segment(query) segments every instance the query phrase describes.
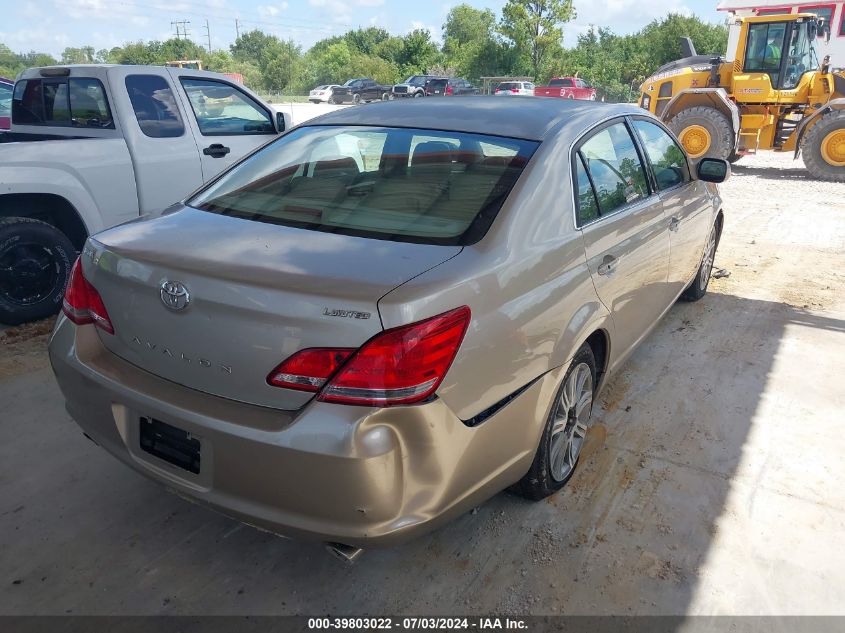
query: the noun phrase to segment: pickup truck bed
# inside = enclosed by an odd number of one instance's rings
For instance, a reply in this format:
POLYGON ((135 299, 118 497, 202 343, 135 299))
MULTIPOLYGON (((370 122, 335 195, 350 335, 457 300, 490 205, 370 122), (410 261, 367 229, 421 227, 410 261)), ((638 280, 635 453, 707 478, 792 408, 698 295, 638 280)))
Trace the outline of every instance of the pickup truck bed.
POLYGON ((106 65, 76 65, 30 69, 20 75, 13 100, 11 131, 0 135, 0 323, 11 325, 49 316, 58 312, 71 267, 87 236, 145 213, 158 213, 184 198, 257 147, 272 140, 287 127, 290 115, 276 112, 247 89, 223 75, 184 68, 106 65), (48 92, 41 88, 44 81, 59 87, 48 92))

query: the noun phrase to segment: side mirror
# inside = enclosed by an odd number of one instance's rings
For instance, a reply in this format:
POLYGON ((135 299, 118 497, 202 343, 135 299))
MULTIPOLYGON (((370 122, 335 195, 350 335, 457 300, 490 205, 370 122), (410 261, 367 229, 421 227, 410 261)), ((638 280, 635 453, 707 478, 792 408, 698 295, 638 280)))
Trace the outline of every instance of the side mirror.
POLYGON ((698 178, 706 182, 721 183, 725 181, 730 175, 730 164, 725 159, 709 158, 702 158, 698 163, 697 170, 698 178))
POLYGON ((285 113, 276 111, 276 124, 277 132, 280 133, 284 132, 287 128, 287 125, 285 113))

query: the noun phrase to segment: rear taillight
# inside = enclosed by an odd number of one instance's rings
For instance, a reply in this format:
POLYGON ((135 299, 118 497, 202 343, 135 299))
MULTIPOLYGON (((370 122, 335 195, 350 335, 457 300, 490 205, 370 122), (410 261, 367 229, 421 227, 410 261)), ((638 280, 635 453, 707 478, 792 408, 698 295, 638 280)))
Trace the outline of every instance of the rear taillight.
POLYGON ((453 89, 451 86, 447 86, 445 90, 445 94, 448 95, 452 95, 453 93, 453 89))
POLYGON ((373 406, 388 406, 420 402, 433 394, 439 386, 454 360, 470 321, 470 309, 466 306, 417 323, 388 330, 376 335, 356 351, 345 349, 307 349, 294 354, 273 371, 267 379, 270 385, 310 391, 320 391, 319 400, 336 403, 373 406))
POLYGON ((511 92, 514 94, 518 94, 519 90, 520 89, 511 89, 511 92))
POLYGON ((287 359, 271 372, 267 380, 270 385, 287 388, 313 392, 319 391, 326 381, 355 350, 347 349, 309 348, 296 353, 287 359))
POLYGON ((81 259, 77 258, 72 268, 69 281, 65 293, 63 304, 63 312, 73 323, 80 325, 93 324, 110 334, 114 334, 114 329, 111 322, 101 297, 97 291, 84 277, 81 265, 81 259))

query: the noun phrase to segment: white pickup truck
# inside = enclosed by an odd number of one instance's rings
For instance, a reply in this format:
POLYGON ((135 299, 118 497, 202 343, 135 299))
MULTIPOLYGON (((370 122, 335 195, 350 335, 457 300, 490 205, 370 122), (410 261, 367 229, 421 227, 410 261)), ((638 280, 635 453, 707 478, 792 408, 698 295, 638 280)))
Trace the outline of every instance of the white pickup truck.
POLYGON ((0 323, 12 325, 52 315, 59 310, 69 271, 87 236, 142 214, 161 211, 180 200, 252 150, 270 140, 290 126, 290 115, 276 112, 246 88, 219 74, 188 69, 140 66, 76 65, 29 69, 20 75, 13 91, 11 132, 0 135, 0 323))

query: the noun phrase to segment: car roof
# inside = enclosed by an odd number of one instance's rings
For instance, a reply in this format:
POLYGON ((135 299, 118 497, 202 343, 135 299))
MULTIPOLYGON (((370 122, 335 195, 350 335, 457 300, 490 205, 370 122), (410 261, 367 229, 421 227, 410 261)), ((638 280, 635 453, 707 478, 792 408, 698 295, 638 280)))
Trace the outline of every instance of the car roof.
POLYGON ((611 104, 589 101, 516 96, 510 99, 499 99, 488 96, 468 96, 458 100, 436 99, 397 100, 373 104, 363 108, 347 108, 323 115, 307 122, 305 126, 326 125, 376 126, 415 128, 485 134, 540 141, 570 123, 580 129, 584 129, 610 117, 631 114, 644 114, 648 112, 635 105, 611 104))

